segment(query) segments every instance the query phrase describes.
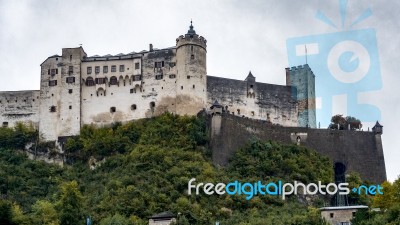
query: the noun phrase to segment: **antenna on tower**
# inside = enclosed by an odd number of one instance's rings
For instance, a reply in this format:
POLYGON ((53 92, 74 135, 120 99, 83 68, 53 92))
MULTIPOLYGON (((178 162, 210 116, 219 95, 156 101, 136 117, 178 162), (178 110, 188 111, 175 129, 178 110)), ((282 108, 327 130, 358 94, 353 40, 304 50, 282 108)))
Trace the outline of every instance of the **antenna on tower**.
POLYGON ((305 56, 306 64, 308 64, 307 59, 307 46, 305 44, 305 56))

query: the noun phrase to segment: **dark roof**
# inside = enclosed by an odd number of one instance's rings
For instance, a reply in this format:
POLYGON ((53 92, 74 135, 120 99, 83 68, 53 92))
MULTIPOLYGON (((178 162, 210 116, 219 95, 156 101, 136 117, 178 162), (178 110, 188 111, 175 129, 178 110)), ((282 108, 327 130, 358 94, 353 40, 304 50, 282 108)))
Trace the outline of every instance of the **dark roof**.
POLYGON ((222 107, 218 101, 216 99, 215 101, 211 107, 209 108, 213 109, 214 107, 219 108, 221 108, 222 107))
POLYGON ((194 28, 192 24, 192 20, 190 23, 191 23, 189 28, 190 28, 187 33, 187 34, 192 35, 196 34, 195 30, 192 28, 194 28))
POLYGON ((252 74, 250 70, 249 73, 246 79, 250 77, 251 78, 255 78, 252 74))
POLYGON ((374 127, 384 127, 377 121, 374 127))
POLYGON ((172 218, 176 216, 171 212, 170 211, 166 211, 158 214, 156 214, 150 217, 150 219, 154 219, 167 218, 172 218))

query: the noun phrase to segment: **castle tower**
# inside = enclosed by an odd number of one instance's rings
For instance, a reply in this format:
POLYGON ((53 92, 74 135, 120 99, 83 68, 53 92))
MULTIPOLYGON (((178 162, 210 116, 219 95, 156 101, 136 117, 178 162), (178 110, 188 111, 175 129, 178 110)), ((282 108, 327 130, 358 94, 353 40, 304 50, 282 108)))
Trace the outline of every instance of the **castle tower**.
POLYGON ((375 143, 377 151, 376 154, 375 158, 378 159, 375 161, 381 164, 377 167, 379 171, 376 171, 377 176, 382 175, 382 173, 385 177, 384 176, 385 181, 387 179, 386 174, 385 164, 383 148, 382 142, 383 126, 377 121, 375 125, 372 129, 372 131, 375 135, 375 143))
POLYGON ((49 57, 41 66, 41 79, 40 102, 40 114, 39 131, 43 136, 45 140, 56 140, 60 137, 78 135, 80 131, 81 121, 81 61, 86 55, 82 47, 77 48, 66 48, 62 49, 62 56, 57 56, 49 57))
POLYGON ((211 137, 213 137, 219 135, 221 130, 221 125, 222 117, 221 119, 222 113, 222 106, 218 103, 217 99, 210 108, 212 113, 211 112, 212 117, 211 126, 212 127, 211 132, 211 137))
POLYGON ((184 35, 179 36, 176 40, 176 62, 177 69, 176 92, 176 108, 177 114, 181 114, 196 115, 198 112, 206 107, 207 93, 206 84, 207 86, 206 53, 206 39, 196 33, 191 22, 188 32, 184 35))
POLYGON ((315 92, 315 76, 307 63, 303 66, 294 67, 290 68, 286 68, 286 86, 293 86, 292 93, 292 97, 298 101, 298 127, 307 127, 316 128, 316 115, 315 92))

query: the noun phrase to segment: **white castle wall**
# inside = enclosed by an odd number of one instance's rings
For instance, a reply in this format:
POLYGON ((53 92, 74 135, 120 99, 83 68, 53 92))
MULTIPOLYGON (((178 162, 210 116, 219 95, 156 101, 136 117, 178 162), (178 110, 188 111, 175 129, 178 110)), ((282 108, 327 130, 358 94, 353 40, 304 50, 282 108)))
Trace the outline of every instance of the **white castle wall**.
MULTIPOLYGON (((7 122, 9 126, 13 126, 17 121, 28 122, 39 125, 39 130, 45 140, 56 140, 60 137, 78 135, 83 124, 91 124, 99 126, 108 125, 115 122, 125 122, 141 118, 147 118, 168 112, 184 115, 195 115, 201 110, 209 107, 217 100, 226 110, 233 114, 268 121, 286 126, 298 126, 299 103, 293 94, 297 89, 290 86, 286 86, 258 83, 251 74, 244 80, 240 81, 231 79, 207 76, 206 59, 206 40, 194 32, 192 25, 187 34, 179 36, 176 41, 176 47, 161 49, 153 49, 151 45, 149 51, 143 51, 139 53, 87 57, 82 47, 74 48, 64 48, 61 56, 56 55, 48 58, 41 65, 41 78, 40 91, 7 92, 0 93, 0 123, 7 122), (96 78, 104 78, 104 84, 96 82, 96 78), (118 78, 116 84, 112 84, 112 77, 118 78), (94 85, 90 86, 87 81, 93 79, 94 85), (124 65, 124 71, 120 71, 120 65, 124 65), (116 71, 112 73, 112 66, 116 66, 116 71), (104 65, 108 68, 107 72, 103 71, 104 65), (67 82, 68 79, 74 79, 74 82, 67 82), (91 73, 88 73, 88 67, 91 67, 91 73), (98 65, 99 71, 95 73, 98 65), (56 85, 50 84, 57 81, 56 85)), ((315 108, 315 103, 304 106, 315 108)), ((300 84, 293 84, 297 86, 301 88, 300 84)))

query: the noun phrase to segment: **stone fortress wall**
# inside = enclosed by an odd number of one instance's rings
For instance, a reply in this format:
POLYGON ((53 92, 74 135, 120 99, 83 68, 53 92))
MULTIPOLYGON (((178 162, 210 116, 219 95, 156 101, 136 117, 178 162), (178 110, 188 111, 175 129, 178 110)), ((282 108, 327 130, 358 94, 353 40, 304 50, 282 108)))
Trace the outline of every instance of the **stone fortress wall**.
MULTIPOLYGON (((285 144, 300 144, 315 150, 323 155, 327 156, 335 163, 343 164, 348 172, 354 171, 360 174, 362 178, 378 184, 386 180, 386 171, 381 137, 382 133, 382 127, 377 123, 372 132, 368 131, 335 130, 327 129, 319 129, 303 127, 285 127, 271 124, 248 118, 241 118, 225 112, 213 110, 209 123, 211 127, 211 141, 210 145, 213 153, 212 157, 214 164, 224 166, 228 164, 230 157, 232 157, 237 149, 244 147, 248 140, 254 138, 266 141, 274 141, 285 144)), ((213 105, 214 109, 219 106, 213 105)))

